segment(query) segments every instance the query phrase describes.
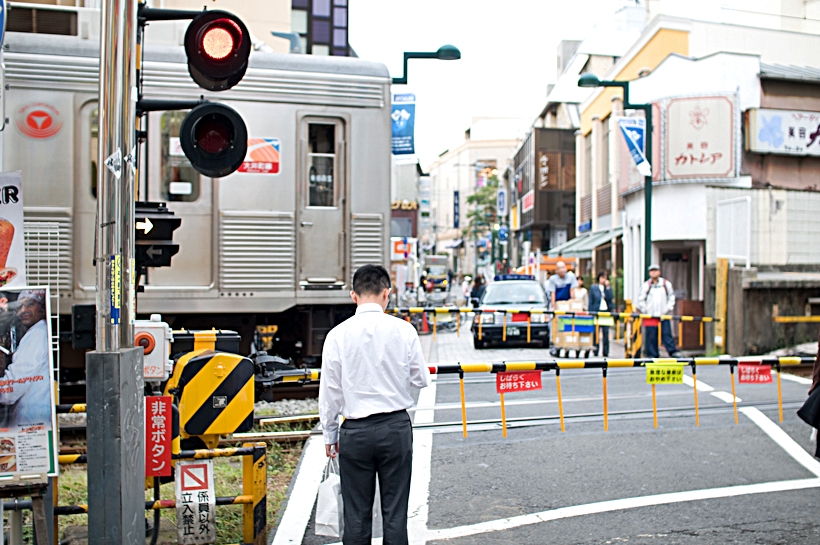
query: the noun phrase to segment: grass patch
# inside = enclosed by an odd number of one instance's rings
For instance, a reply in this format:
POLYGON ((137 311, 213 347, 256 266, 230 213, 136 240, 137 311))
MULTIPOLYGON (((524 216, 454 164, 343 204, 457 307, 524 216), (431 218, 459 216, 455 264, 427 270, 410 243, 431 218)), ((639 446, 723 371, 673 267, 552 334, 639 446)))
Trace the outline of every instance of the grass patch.
MULTIPOLYGON (((301 454, 302 444, 282 445, 275 443, 267 447, 267 497, 268 529, 272 528, 277 513, 284 499, 290 482, 301 454)), ((62 466, 59 481, 59 505, 87 504, 87 474, 85 465, 62 466)), ((215 492, 217 496, 234 496, 242 493, 242 458, 214 458, 214 476, 215 492)), ((217 544, 225 544, 242 542, 242 505, 217 507, 217 544)), ((60 536, 67 526, 87 525, 87 515, 60 516, 60 536)), ((171 499, 175 497, 174 483, 168 483, 161 486, 161 499, 171 499)), ((162 510, 162 519, 176 524, 176 511, 172 509, 162 510)), ((299 430, 298 426, 277 426, 277 431, 299 430)), ((145 500, 153 500, 153 489, 145 491, 145 500)), ((268 427, 263 431, 274 431, 274 428, 268 427)))

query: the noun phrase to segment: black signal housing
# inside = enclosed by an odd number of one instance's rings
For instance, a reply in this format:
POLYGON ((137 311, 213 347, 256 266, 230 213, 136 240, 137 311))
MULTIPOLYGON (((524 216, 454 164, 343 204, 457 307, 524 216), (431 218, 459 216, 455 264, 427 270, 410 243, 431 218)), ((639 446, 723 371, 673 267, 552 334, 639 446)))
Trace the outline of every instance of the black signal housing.
POLYGON ((248 135, 246 126, 240 115, 232 108, 223 104, 206 102, 195 107, 184 119, 180 128, 180 142, 182 149, 194 168, 203 175, 216 178, 225 176, 236 171, 243 162, 247 152, 248 135))
POLYGON ((247 69, 248 61, 252 47, 250 33, 241 19, 228 12, 217 10, 203 12, 194 18, 186 30, 184 44, 190 75, 199 86, 210 91, 220 91, 230 89, 241 81, 247 69))

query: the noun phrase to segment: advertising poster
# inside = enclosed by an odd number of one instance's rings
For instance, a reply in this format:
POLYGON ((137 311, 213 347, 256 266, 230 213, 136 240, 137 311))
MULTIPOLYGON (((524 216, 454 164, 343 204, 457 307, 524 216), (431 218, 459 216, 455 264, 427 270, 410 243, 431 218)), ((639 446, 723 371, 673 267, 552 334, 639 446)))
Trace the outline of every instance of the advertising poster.
POLYGON ((0 173, 0 289, 26 286, 25 256, 23 221, 22 175, 20 171, 0 173))
POLYGON ((50 300, 48 288, 19 288, 0 291, 0 483, 17 479, 21 475, 29 476, 38 474, 55 476, 58 470, 55 425, 56 420, 53 381, 53 368, 51 344, 50 300))
POLYGON ((392 111, 391 115, 392 123, 392 154, 399 155, 414 154, 414 133, 415 111, 415 95, 411 94, 395 94, 393 98, 392 111))

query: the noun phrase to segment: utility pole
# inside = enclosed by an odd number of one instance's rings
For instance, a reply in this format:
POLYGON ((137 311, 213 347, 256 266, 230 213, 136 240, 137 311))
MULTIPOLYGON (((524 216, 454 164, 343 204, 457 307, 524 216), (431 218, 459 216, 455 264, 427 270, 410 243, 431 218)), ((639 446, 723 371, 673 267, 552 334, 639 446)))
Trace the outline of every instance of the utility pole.
POLYGON ((136 154, 135 146, 136 92, 136 74, 137 0, 101 0, 100 77, 99 100, 98 199, 95 258, 97 272, 96 297, 96 350, 87 354, 86 365, 87 376, 89 543, 93 545, 123 544, 134 545, 145 542, 144 479, 144 417, 142 348, 134 348, 133 320, 135 316, 134 255, 135 222, 134 209, 136 154))

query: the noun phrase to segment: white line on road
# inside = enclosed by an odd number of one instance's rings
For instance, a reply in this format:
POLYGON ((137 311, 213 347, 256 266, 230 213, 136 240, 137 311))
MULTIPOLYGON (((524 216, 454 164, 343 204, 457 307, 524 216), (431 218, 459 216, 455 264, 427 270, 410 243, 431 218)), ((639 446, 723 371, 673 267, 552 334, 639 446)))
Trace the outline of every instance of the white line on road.
POLYGON ((745 407, 738 409, 748 417, 765 433, 799 463, 815 475, 820 477, 820 463, 784 431, 774 422, 758 409, 754 407, 745 407))
MULTIPOLYGON (((427 528, 429 509, 429 496, 431 476, 433 433, 429 430, 414 430, 413 457, 412 474, 408 510, 408 527, 409 543, 413 545, 424 545, 426 541, 427 528)), ((434 422, 437 383, 433 375, 429 386, 420 392, 414 417, 414 424, 428 424, 434 422)))
POLYGON ((679 492, 613 500, 561 508, 525 515, 447 529, 430 530, 427 537, 428 541, 450 539, 511 529, 532 524, 574 517, 645 507, 711 499, 724 498, 754 494, 799 490, 820 487, 820 478, 794 480, 679 492))
POLYGON ((807 378, 787 373, 781 373, 780 375, 781 379, 801 384, 806 385, 812 385, 812 380, 807 378))
POLYGON ((323 436, 310 437, 306 442, 298 473, 296 474, 293 488, 289 497, 286 508, 271 545, 300 545, 303 541, 305 532, 310 522, 310 518, 324 471, 326 456, 323 436))
POLYGON ((712 396, 717 398, 726 403, 733 403, 733 400, 739 403, 742 401, 741 398, 735 396, 733 397, 731 393, 720 391, 710 392, 712 396))
MULTIPOLYGON (((710 392, 714 391, 714 388, 707 384, 699 380, 697 382, 697 388, 699 392, 710 392)), ((689 376, 684 374, 683 379, 684 384, 694 388, 695 382, 693 378, 689 376)))

